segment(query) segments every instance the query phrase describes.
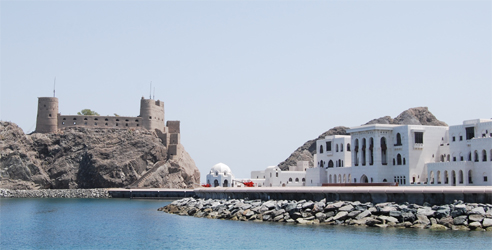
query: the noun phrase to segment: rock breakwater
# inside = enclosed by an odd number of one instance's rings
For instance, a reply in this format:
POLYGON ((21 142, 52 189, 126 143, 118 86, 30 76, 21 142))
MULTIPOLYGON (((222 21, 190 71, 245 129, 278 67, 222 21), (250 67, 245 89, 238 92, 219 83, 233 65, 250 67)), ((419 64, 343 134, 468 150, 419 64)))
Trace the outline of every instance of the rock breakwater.
POLYGON ((111 198, 107 190, 108 189, 52 189, 30 190, 20 190, 0 189, 0 198, 111 198))
POLYGON ((247 221, 260 221, 305 224, 350 225, 356 226, 414 228, 438 230, 465 230, 492 231, 492 205, 488 204, 455 202, 451 204, 437 206, 410 204, 398 204, 391 202, 374 204, 369 202, 363 203, 356 201, 346 201, 328 202, 324 199, 320 201, 303 200, 299 201, 289 200, 270 201, 234 199, 228 200, 183 198, 157 210, 168 213, 205 218, 247 221))

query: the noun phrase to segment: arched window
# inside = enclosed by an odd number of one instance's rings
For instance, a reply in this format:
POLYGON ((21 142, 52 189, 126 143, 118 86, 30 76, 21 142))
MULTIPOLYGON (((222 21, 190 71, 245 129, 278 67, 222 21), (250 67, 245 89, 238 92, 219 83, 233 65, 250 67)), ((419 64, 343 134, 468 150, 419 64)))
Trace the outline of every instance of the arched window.
POLYGON ((447 169, 445 172, 444 170, 444 184, 449 184, 449 177, 447 169))
POLYGON ((437 184, 441 184, 441 172, 439 171, 437 171, 437 184))
POLYGON ((468 173, 468 184, 473 184, 472 174, 472 170, 469 170, 468 173))
POLYGON ((340 145, 336 144, 336 152, 340 151, 339 150, 339 146, 340 145))
POLYGON ((333 162, 331 159, 328 163, 328 168, 333 168, 333 162))
POLYGON ((350 143, 348 143, 347 146, 347 151, 351 151, 350 147, 350 143))
POLYGON ((296 177, 295 182, 299 182, 299 178, 297 178, 296 177))
POLYGON ((214 180, 214 187, 218 187, 219 185, 219 184, 218 180, 214 180))
POLYGON ((372 137, 369 140, 369 165, 373 165, 374 161, 374 155, 373 151, 374 147, 374 141, 372 137))
POLYGON ((440 159, 441 157, 440 161, 443 162, 444 162, 444 155, 441 155, 440 159))
POLYGON ((362 175, 360 179, 360 183, 368 183, 368 179, 366 175, 362 175))
POLYGON ((346 183, 346 174, 344 174, 343 177, 343 183, 346 183))
POLYGON ((228 179, 224 180, 223 187, 228 187, 229 185, 228 184, 228 180, 226 180, 228 179))
POLYGON ((306 181, 305 178, 302 178, 302 182, 305 182, 306 181))
POLYGON ((397 133, 396 138, 396 142, 395 146, 401 146, 402 144, 401 140, 401 136, 400 133, 397 133))
POLYGON ((468 161, 472 161, 472 154, 473 153, 469 152, 468 159, 468 161))
POLYGON ((479 162, 479 157, 478 152, 479 151, 475 150, 474 155, 475 156, 474 159, 475 162, 479 162))
POLYGON ((340 173, 338 176, 338 183, 342 183, 342 178, 340 173))
POLYGON ((461 170, 459 170, 459 183, 462 184, 464 183, 463 176, 463 171, 461 170))
POLYGON ((344 143, 341 143, 340 146, 340 151, 343 152, 343 147, 344 149, 343 144, 344 143))
POLYGON ((278 177, 278 172, 276 172, 276 177, 278 177))
POLYGON ((406 165, 406 158, 403 158, 403 165, 406 165))
POLYGON ((289 178, 289 182, 292 182, 292 178, 289 178))
POLYGON ((456 186, 456 173, 453 169, 451 172, 451 177, 452 185, 455 186, 456 186))
POLYGON ((338 161, 338 167, 342 167, 340 158, 338 161))
POLYGON ((354 165, 357 166, 358 166, 359 162, 359 154, 358 156, 359 142, 357 138, 355 141, 355 145, 354 152, 355 150, 354 159, 354 165))
POLYGON ((381 153, 382 165, 387 165, 387 148, 386 141, 385 137, 382 137, 381 140, 381 153))
POLYGON ((430 173, 430 184, 434 184, 434 173, 432 170, 430 173))
POLYGON ((447 158, 447 162, 450 162, 450 155, 448 153, 447 158))
POLYGON ((487 155, 486 150, 483 150, 482 153, 482 160, 483 162, 487 161, 487 155))
POLYGON ((348 183, 352 182, 351 181, 351 174, 348 174, 348 183))
POLYGON ((320 145, 320 147, 319 152, 322 153, 323 153, 323 145, 320 145))
POLYGON ((362 160, 362 166, 365 166, 366 164, 366 140, 364 137, 362 140, 362 146, 361 150, 362 156, 361 162, 362 160))
POLYGON ((397 154, 397 165, 402 165, 402 158, 400 154, 397 154))
POLYGON ((393 158, 393 165, 397 165, 395 163, 395 158, 393 158))

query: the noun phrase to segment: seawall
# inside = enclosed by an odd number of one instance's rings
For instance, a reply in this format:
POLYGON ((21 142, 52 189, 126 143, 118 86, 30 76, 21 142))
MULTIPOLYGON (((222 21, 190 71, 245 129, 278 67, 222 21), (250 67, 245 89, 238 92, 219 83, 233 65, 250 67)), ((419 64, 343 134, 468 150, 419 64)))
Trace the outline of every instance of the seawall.
POLYGON ((195 191, 192 189, 160 189, 156 188, 148 189, 131 189, 113 188, 108 190, 110 197, 115 198, 131 198, 164 199, 176 199, 195 196, 195 191))
POLYGON ((4 189, 0 189, 0 198, 108 198, 110 197, 107 189, 51 189, 29 190, 18 190, 4 189))
POLYGON ((492 187, 485 186, 469 187, 471 186, 455 187, 410 187, 406 186, 390 187, 380 187, 373 186, 369 187, 287 187, 275 188, 271 187, 251 188, 199 188, 194 190, 197 197, 207 199, 248 199, 253 200, 257 199, 264 200, 309 200, 318 201, 324 199, 328 202, 335 201, 354 201, 378 203, 387 202, 422 204, 427 203, 434 205, 447 204, 451 204, 456 200, 460 200, 469 203, 481 203, 492 204, 492 187))

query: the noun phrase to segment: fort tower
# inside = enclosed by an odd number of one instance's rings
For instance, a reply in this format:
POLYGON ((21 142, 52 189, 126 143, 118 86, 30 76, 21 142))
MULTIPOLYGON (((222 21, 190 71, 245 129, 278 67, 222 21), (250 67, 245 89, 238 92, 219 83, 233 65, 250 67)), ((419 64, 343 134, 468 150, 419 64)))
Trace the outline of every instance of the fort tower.
POLYGON ((35 132, 40 133, 52 133, 57 131, 58 113, 58 98, 54 97, 38 97, 38 106, 37 117, 36 128, 35 132))
POLYGON ((164 118, 164 104, 161 100, 145 99, 143 96, 141 100, 140 113, 140 117, 142 117, 142 126, 147 129, 152 131, 156 129, 163 131, 165 131, 164 118))

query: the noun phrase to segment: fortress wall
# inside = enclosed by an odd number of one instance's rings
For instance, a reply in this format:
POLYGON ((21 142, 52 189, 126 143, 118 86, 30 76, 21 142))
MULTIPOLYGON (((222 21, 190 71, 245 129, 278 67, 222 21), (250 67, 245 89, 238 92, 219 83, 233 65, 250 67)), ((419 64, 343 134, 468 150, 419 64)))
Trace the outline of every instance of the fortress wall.
POLYGON ((168 127, 169 131, 169 133, 173 134, 174 133, 180 133, 180 121, 167 121, 166 126, 168 127))
POLYGON ((62 129, 65 128, 74 127, 97 128, 118 128, 122 129, 131 128, 138 128, 143 126, 141 117, 133 117, 111 116, 91 116, 69 115, 60 115, 58 118, 58 128, 62 129))

